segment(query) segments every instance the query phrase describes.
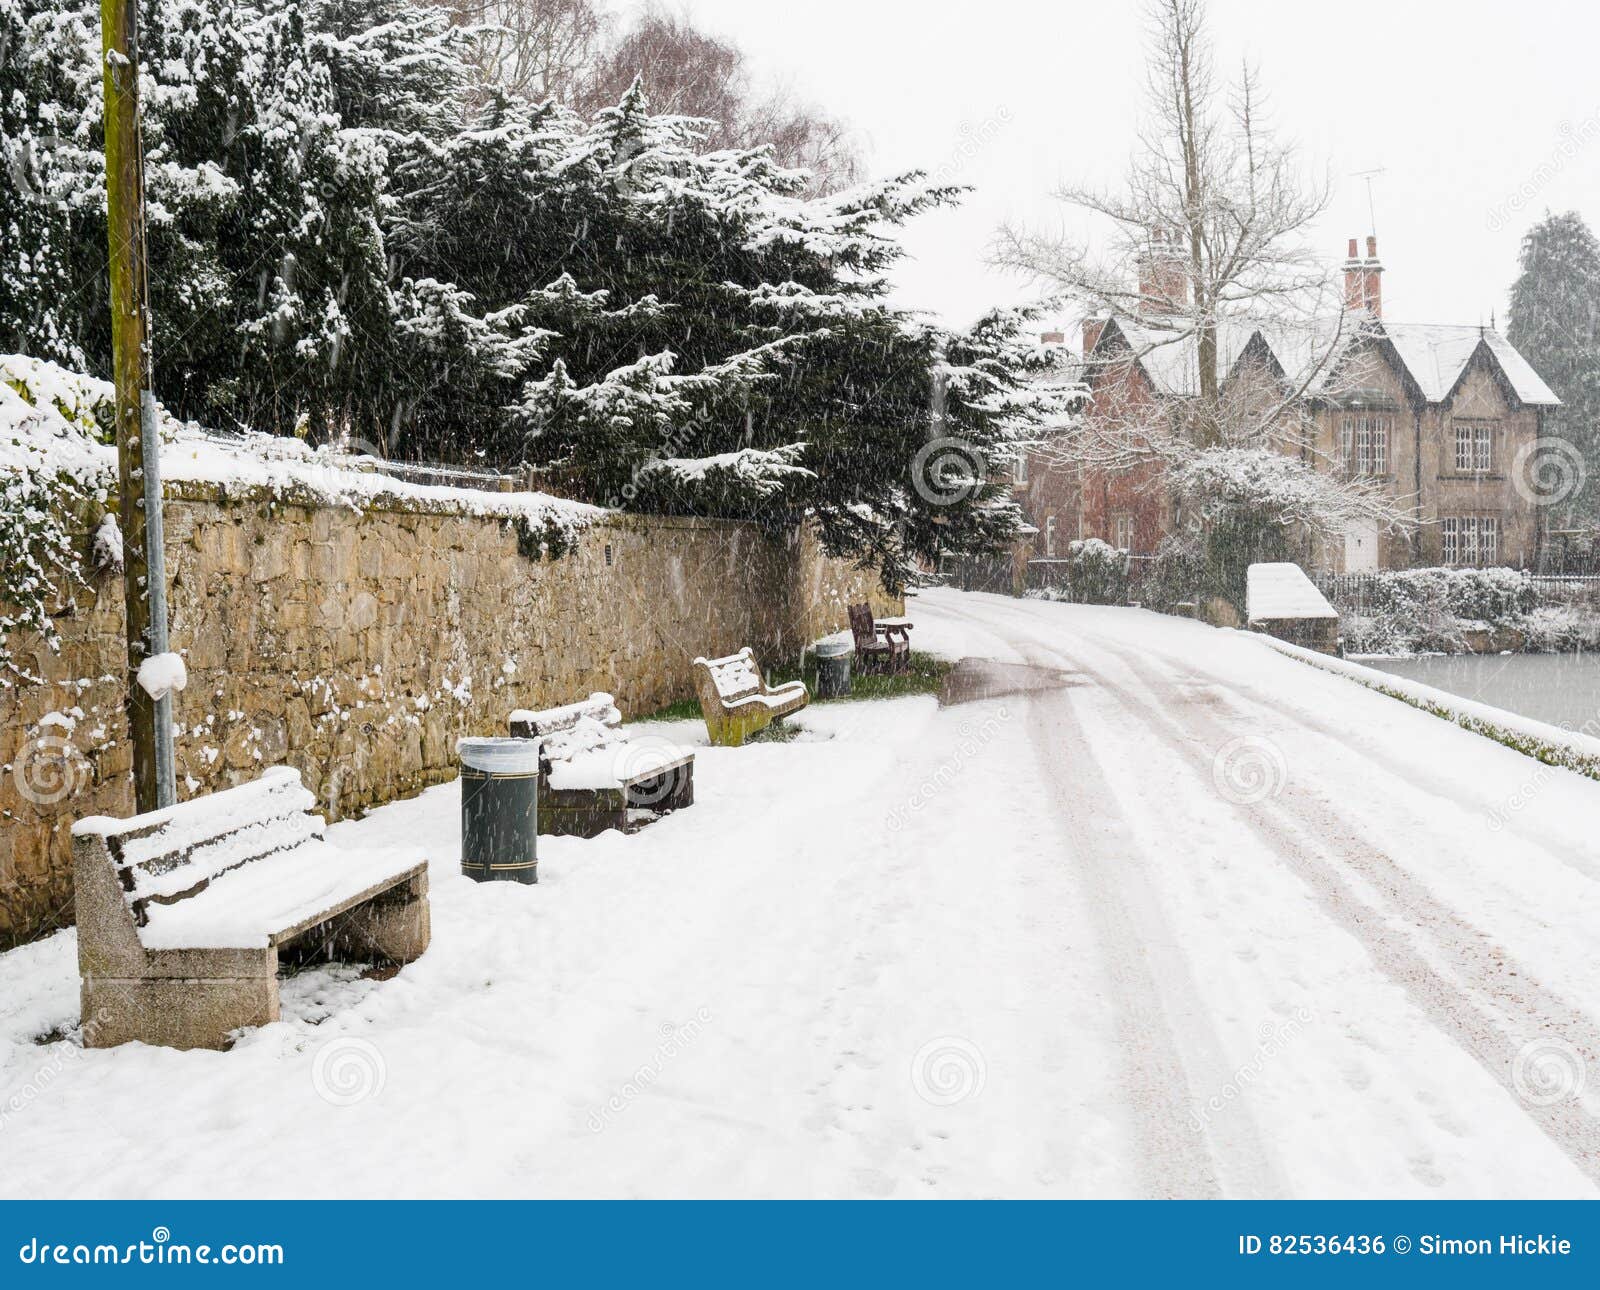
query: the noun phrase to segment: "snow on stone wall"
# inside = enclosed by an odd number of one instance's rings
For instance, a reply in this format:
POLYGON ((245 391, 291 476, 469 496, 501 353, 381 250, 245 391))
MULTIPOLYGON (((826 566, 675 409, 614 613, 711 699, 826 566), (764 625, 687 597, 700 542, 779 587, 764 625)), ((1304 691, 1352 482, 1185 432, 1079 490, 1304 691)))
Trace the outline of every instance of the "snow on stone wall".
MULTIPOLYGON (((461 735, 503 734, 510 709, 548 707, 604 689, 631 717, 693 694, 690 659, 730 653, 748 643, 768 657, 847 625, 846 603, 869 596, 880 614, 903 610, 877 590, 875 576, 825 558, 808 535, 773 544, 752 528, 710 521, 604 515, 574 533, 566 554, 529 556, 512 515, 450 509, 447 499, 373 498, 363 508, 290 500, 260 481, 172 481, 166 514, 172 646, 185 656, 189 684, 173 698, 180 800, 240 782, 277 763, 295 765, 328 814, 337 819, 453 776, 455 741, 461 735)), ((95 573, 60 618, 61 653, 39 648, 29 661, 45 682, 0 693, 0 948, 71 920, 70 823, 79 816, 131 812, 120 575, 95 573)))

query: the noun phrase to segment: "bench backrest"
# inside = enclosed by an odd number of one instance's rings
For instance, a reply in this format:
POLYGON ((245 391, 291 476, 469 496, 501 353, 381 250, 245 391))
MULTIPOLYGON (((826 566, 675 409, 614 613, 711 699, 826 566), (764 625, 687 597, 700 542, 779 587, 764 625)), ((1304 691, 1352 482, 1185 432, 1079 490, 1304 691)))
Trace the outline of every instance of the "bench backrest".
POLYGON ((593 692, 587 699, 556 707, 540 710, 518 709, 509 715, 510 735, 517 738, 533 738, 556 734, 574 729, 581 721, 588 719, 608 728, 618 728, 621 723, 621 715, 611 694, 603 692, 593 692))
POLYGON ((717 659, 698 658, 693 661, 708 677, 716 697, 725 703, 764 692, 760 670, 754 659, 752 649, 747 646, 737 654, 717 659))
POLYGON ((509 715, 509 732, 512 738, 535 738, 541 740, 539 752, 541 769, 547 773, 553 762, 566 761, 581 753, 620 742, 621 715, 611 694, 596 691, 585 700, 544 710, 516 710, 509 715))
POLYGON ((877 641, 874 619, 869 604, 848 605, 848 614, 856 646, 871 645, 877 641))
POLYGON ((314 810, 315 797, 303 787, 298 770, 278 766, 249 783, 128 819, 89 816, 73 825, 74 838, 100 839, 110 860, 135 925, 144 926, 147 908, 151 903, 170 904, 200 892, 216 876, 323 836, 326 823, 314 810))

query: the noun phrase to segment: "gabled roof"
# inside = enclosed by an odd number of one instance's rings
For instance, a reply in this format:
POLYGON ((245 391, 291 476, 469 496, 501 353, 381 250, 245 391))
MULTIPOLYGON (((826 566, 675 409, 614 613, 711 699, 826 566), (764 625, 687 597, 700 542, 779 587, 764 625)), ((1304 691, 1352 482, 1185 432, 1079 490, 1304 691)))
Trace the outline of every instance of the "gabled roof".
POLYGON ((1444 402, 1454 391, 1480 346, 1485 347, 1514 395, 1525 405, 1555 406, 1561 402, 1523 356, 1506 338, 1493 328, 1456 325, 1375 323, 1371 324, 1386 335, 1428 403, 1444 402))
MULTIPOLYGON (((1246 352, 1272 359, 1282 380, 1305 385, 1309 396, 1336 396, 1336 374, 1345 359, 1359 346, 1375 344, 1397 365, 1409 391, 1425 403, 1443 403, 1452 395, 1475 358, 1488 363, 1514 401, 1529 406, 1556 406, 1561 402, 1521 353, 1493 327, 1391 323, 1360 312, 1307 320, 1303 323, 1224 321, 1218 328, 1219 369, 1230 377, 1246 352)), ((1127 345, 1157 392, 1174 397, 1193 397, 1198 391, 1197 345, 1193 334, 1178 327, 1164 327, 1155 321, 1118 316, 1108 319, 1091 353, 1098 353, 1112 335, 1127 345)))

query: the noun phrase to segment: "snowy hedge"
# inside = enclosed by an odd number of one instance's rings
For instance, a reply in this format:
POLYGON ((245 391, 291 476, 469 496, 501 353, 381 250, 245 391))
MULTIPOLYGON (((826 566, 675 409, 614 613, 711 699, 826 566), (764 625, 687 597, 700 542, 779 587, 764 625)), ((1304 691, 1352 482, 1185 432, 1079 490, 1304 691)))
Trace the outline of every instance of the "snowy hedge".
POLYGON ((1541 607, 1539 592, 1528 573, 1508 568, 1458 568, 1442 567, 1380 572, 1362 576, 1363 595, 1358 606, 1341 605, 1346 650, 1357 653, 1464 652, 1467 632, 1501 633, 1531 650, 1550 651, 1593 647, 1600 637, 1600 622, 1591 614, 1573 607, 1541 607))

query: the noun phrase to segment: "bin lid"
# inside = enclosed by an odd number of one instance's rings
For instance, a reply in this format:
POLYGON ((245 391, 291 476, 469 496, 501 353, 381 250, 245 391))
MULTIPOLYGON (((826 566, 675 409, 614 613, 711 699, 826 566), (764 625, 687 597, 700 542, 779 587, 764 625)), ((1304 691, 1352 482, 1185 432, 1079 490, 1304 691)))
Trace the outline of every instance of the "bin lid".
POLYGON ((825 638, 814 645, 814 652, 817 658, 836 658, 847 654, 851 652, 853 645, 850 641, 825 638))
POLYGON ((470 737, 458 740, 456 747, 457 755, 464 766, 491 774, 518 775, 538 772, 541 740, 506 737, 470 737))

